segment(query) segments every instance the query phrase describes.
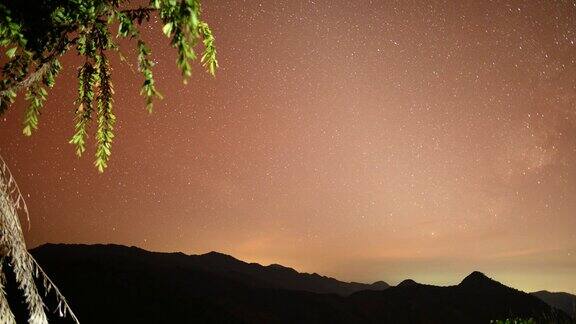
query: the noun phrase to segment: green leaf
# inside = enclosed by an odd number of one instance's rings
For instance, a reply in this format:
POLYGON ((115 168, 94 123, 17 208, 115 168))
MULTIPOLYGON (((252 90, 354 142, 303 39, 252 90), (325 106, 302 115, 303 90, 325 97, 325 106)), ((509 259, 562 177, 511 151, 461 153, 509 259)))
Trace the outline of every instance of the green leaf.
POLYGON ((163 33, 167 36, 170 36, 173 28, 173 23, 171 22, 169 22, 165 24, 162 29, 163 33))
POLYGON ((23 128, 23 134, 26 136, 31 136, 32 134, 32 129, 30 125, 28 125, 23 128))
POLYGON ((10 59, 14 58, 15 55, 17 50, 17 47, 13 47, 13 48, 8 49, 5 53, 8 58, 10 59))

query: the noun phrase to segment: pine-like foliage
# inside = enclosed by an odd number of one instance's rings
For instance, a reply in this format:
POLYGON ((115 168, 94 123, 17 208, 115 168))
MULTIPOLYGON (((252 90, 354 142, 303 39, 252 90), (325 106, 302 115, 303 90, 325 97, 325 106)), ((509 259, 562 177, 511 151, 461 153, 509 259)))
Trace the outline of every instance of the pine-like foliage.
POLYGON ((45 295, 53 290, 58 303, 58 313, 62 316, 69 315, 75 322, 79 323, 77 318, 71 310, 66 300, 28 251, 24 240, 19 218, 19 212, 28 218, 28 209, 16 182, 4 160, 0 157, 0 323, 4 324, 15 323, 15 319, 7 300, 4 287, 5 286, 6 276, 2 267, 6 263, 10 264, 13 270, 17 284, 24 296, 29 314, 28 322, 32 324, 40 324, 48 322, 42 297, 35 282, 41 281, 45 295))

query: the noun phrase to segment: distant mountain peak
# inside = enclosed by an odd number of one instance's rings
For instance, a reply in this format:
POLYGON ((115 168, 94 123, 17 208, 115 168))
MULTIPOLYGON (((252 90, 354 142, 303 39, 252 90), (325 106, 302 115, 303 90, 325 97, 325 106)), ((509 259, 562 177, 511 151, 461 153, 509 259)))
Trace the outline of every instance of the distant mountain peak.
POLYGON ((199 256, 201 257, 205 257, 230 260, 238 261, 243 262, 230 255, 219 252, 213 251, 212 251, 201 255, 199 256))
POLYGON ((404 287, 415 286, 419 284, 415 281, 411 279, 406 279, 397 285, 397 287, 404 287))
POLYGON ((390 286, 387 282, 383 281, 376 281, 369 285, 370 289, 375 290, 384 290, 390 287, 390 286))
POLYGON ((485 287, 497 285, 501 285, 501 284, 485 275, 484 273, 478 271, 474 271, 463 279, 459 286, 468 287, 485 287))
POLYGON ((299 273, 295 269, 278 264, 274 264, 276 263, 266 266, 266 268, 280 271, 284 271, 294 273, 299 273))
POLYGON ((483 273, 479 271, 474 271, 466 277, 465 276, 464 281, 469 280, 492 280, 483 273))
POLYGON ((208 252, 202 255, 207 256, 215 256, 226 257, 230 257, 232 256, 219 252, 215 251, 212 251, 208 252))
POLYGON ((377 281, 376 281, 371 284, 371 285, 376 286, 388 286, 390 285, 386 282, 381 280, 377 281))

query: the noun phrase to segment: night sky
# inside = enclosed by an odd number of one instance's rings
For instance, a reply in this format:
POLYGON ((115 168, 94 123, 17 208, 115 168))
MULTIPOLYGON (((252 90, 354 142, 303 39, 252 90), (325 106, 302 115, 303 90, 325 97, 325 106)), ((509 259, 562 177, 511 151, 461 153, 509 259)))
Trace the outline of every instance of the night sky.
POLYGON ((101 175, 94 167, 94 126, 86 155, 78 160, 71 144, 77 67, 81 60, 71 53, 62 60, 65 65, 41 117, 39 132, 27 139, 21 133, 25 102, 19 101, 0 119, 0 153, 12 168, 29 205, 32 227, 25 234, 30 247, 47 242, 126 244, 158 251, 181 251, 194 254, 217 250, 244 260, 266 264, 278 263, 308 272, 316 272, 341 279, 368 282, 383 280, 395 284, 405 278, 436 284, 454 284, 475 269, 526 292, 542 289, 576 292, 576 8, 568 1, 424 1, 237 1, 204 0, 204 17, 215 33, 221 66, 214 80, 197 64, 191 81, 185 86, 175 65, 176 56, 157 24, 147 24, 145 34, 157 63, 155 75, 164 98, 149 116, 139 92, 142 80, 136 71, 133 44, 122 42, 124 55, 132 57, 133 67, 114 60, 115 106, 118 122, 110 167, 101 175))

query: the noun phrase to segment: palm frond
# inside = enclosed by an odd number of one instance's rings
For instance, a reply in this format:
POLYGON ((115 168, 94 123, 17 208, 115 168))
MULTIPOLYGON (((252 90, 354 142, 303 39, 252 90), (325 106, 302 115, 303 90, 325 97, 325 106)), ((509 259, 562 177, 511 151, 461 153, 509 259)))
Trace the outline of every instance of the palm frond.
MULTIPOLYGON (((6 263, 13 268, 16 282, 24 297, 28 311, 28 322, 32 324, 48 324, 48 319, 45 311, 46 307, 36 282, 37 278, 46 293, 52 290, 58 303, 57 311, 62 316, 69 315, 75 322, 80 323, 72 311, 65 298, 29 252, 26 247, 19 217, 23 213, 30 224, 29 215, 25 200, 5 160, 0 156, 0 256, 1 260, 8 259, 6 263)), ((15 323, 14 317, 7 300, 4 289, 5 277, 4 269, 0 266, 0 318, 8 323, 15 323)))

